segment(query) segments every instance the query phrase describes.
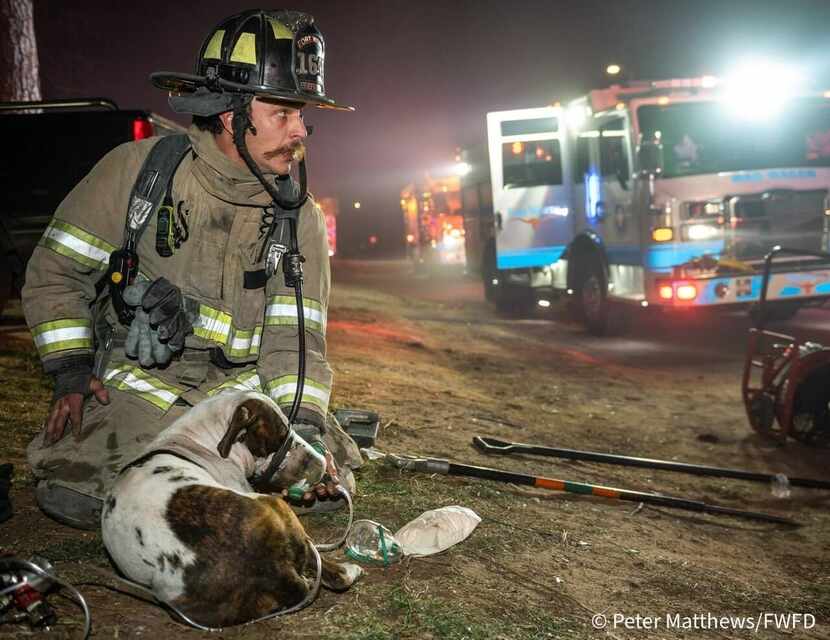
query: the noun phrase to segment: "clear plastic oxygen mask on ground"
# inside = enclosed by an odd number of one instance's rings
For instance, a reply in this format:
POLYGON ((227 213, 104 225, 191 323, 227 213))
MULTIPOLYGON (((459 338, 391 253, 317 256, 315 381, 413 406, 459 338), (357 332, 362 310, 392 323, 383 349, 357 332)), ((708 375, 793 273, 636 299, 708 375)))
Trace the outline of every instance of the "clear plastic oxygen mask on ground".
POLYGON ((356 521, 353 525, 346 540, 346 556, 359 562, 378 565, 387 566, 401 560, 403 556, 402 548, 389 529, 376 522, 364 519, 356 521))
POLYGON ((350 558, 363 563, 387 566, 402 559, 404 555, 420 557, 427 556, 442 552, 467 538, 481 521, 480 517, 469 508, 458 506, 447 506, 425 512, 405 525, 394 534, 381 524, 370 520, 360 520, 355 522, 346 540, 346 555, 350 558))

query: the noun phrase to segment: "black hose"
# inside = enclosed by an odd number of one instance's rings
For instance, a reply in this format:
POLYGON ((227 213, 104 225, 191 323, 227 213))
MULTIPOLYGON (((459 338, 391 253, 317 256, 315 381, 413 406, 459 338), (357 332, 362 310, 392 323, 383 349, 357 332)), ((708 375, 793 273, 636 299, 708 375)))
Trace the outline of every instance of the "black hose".
MULTIPOLYGON (((302 289, 302 263, 304 259, 298 249, 296 217, 288 219, 290 227, 290 250, 283 258, 283 269, 286 287, 294 288, 298 322, 298 365, 297 384, 294 398, 288 418, 292 425, 300 408, 304 388, 305 368, 305 328, 302 289)), ((234 106, 233 117, 233 139, 238 152, 249 169, 266 190, 277 207, 287 211, 300 209, 308 199, 306 167, 304 157, 299 164, 300 192, 296 200, 292 201, 283 200, 277 188, 267 180, 250 154, 245 143, 245 134, 250 129, 255 136, 256 130, 251 123, 247 108, 250 101, 238 100, 234 106)), ((269 239, 274 231, 278 218, 275 211, 270 220, 257 261, 261 261, 269 239)))
MULTIPOLYGON (((532 454, 573 460, 586 461, 625 466, 679 472, 700 476, 722 477, 767 483, 777 481, 778 475, 687 463, 603 453, 542 446, 530 444, 506 442, 495 438, 475 436, 473 440, 474 447, 487 454, 532 454)), ((809 488, 830 489, 830 482, 816 479, 787 477, 789 485, 809 488)))

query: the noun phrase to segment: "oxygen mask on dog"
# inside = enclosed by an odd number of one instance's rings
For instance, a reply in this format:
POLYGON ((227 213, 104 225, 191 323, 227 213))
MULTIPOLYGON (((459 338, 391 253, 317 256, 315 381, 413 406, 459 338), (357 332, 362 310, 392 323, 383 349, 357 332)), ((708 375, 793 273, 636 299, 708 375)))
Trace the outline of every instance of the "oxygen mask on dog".
POLYGON ((284 448, 257 462, 257 467, 252 480, 252 484, 257 490, 273 492, 287 489, 291 496, 297 495, 301 496, 315 485, 321 483, 326 471, 326 457, 291 429, 284 448))

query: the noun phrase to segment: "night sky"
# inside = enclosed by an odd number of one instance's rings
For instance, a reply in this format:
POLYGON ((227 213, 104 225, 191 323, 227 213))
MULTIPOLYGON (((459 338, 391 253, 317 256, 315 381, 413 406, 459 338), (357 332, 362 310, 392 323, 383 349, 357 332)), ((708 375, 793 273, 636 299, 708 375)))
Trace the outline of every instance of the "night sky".
MULTIPOLYGON (((399 189, 429 169, 452 163, 455 147, 483 142, 487 110, 536 106, 571 98, 604 82, 603 69, 611 61, 623 64, 631 78, 650 79, 725 72, 738 57, 756 54, 800 64, 818 82, 830 86, 830 3, 826 0, 696 0, 585 0, 580 2, 460 0, 382 1, 314 0, 285 6, 313 14, 326 40, 326 91, 340 103, 357 106, 355 114, 310 110, 306 120, 316 126, 308 154, 310 190, 320 196, 336 196, 345 204, 359 198, 362 210, 342 210, 338 228, 343 239, 377 233, 388 248, 401 242, 399 189)), ((253 6, 248 3, 225 1, 176 2, 149 0, 127 3, 91 0, 34 0, 43 97, 107 96, 123 107, 150 109, 172 118, 165 95, 152 87, 146 77, 155 70, 191 71, 202 40, 223 17, 253 6)))

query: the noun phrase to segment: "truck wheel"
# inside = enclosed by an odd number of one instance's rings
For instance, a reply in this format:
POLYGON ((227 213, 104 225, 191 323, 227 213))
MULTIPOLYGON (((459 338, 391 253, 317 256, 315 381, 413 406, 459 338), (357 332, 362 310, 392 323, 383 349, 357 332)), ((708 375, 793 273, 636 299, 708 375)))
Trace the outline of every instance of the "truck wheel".
POLYGON ((514 285, 505 283, 501 273, 496 269, 494 260, 484 262, 482 272, 483 285, 485 299, 496 307, 497 311, 501 314, 516 317, 529 315, 534 307, 535 299, 531 288, 514 285))
POLYGON ((590 334, 598 336, 615 335, 619 333, 624 329, 627 317, 626 310, 622 305, 614 304, 608 300, 606 276, 598 265, 592 264, 586 270, 578 288, 575 292, 578 315, 590 334))
POLYGON ((499 285, 495 293, 494 302, 497 310, 500 314, 512 317, 524 317, 529 315, 534 307, 534 298, 532 290, 528 287, 521 287, 506 285, 499 285))

